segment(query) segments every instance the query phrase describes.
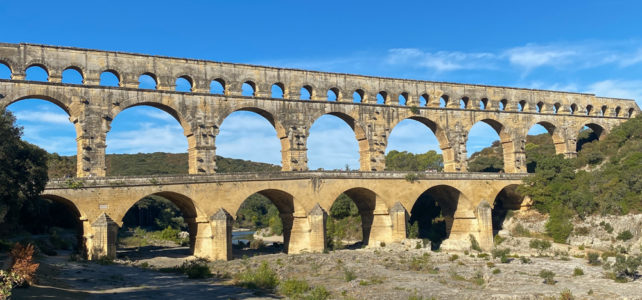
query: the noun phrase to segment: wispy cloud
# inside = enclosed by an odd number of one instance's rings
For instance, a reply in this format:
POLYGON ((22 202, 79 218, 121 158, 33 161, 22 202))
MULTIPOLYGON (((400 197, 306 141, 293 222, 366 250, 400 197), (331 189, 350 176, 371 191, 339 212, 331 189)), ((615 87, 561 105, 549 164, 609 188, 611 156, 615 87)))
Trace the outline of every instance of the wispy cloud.
POLYGON ((497 56, 492 53, 469 53, 456 51, 454 52, 443 51, 433 52, 428 52, 415 48, 396 48, 388 50, 388 54, 385 61, 390 65, 407 65, 426 68, 441 72, 461 70, 472 69, 491 69, 496 67, 495 63, 497 56))
POLYGON ((548 45, 544 46, 530 44, 525 46, 512 48, 505 51, 503 55, 507 58, 510 63, 528 70, 543 66, 554 66, 567 65, 578 55, 578 51, 572 47, 565 47, 548 45))
POLYGON ((596 94, 600 96, 609 97, 631 99, 635 99, 638 103, 642 103, 642 80, 605 80, 590 84, 586 89, 587 92, 596 94))
POLYGON ((26 110, 15 112, 15 116, 19 121, 24 122, 39 122, 53 124, 71 124, 68 115, 62 113, 58 113, 49 111, 37 110, 32 111, 26 110))

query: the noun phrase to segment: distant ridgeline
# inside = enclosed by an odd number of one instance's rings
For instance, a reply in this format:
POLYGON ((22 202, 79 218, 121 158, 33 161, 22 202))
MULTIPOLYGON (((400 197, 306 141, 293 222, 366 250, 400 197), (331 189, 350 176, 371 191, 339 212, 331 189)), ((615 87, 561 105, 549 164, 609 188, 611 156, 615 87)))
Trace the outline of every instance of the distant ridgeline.
MULTIPOLYGON (((106 155, 107 176, 122 176, 145 175, 172 174, 188 174, 188 157, 187 153, 181 153, 177 154, 157 152, 146 154, 110 154, 106 155)), ((217 156, 217 162, 218 172, 224 173, 233 172, 277 172, 281 170, 281 166, 238 159, 234 159, 217 156)), ((76 156, 61 156, 57 154, 49 154, 48 161, 48 170, 49 178, 75 177, 76 173, 76 156)))

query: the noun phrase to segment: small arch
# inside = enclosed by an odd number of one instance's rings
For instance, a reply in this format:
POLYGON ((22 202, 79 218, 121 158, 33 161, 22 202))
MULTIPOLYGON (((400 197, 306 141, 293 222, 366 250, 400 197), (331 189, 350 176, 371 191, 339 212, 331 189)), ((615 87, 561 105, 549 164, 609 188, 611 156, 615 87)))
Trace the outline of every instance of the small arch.
POLYGON ((27 80, 34 81, 39 81, 48 82, 49 80, 49 73, 47 69, 44 65, 40 64, 33 64, 26 69, 26 75, 25 79, 27 80))
POLYGON ((605 116, 607 112, 608 108, 606 105, 603 105, 600 110, 600 114, 598 115, 602 116, 605 116))
POLYGON ((381 202, 377 203, 377 195, 369 189, 360 187, 356 187, 347 190, 334 199, 329 212, 329 216, 327 224, 330 248, 335 249, 340 249, 344 247, 345 239, 351 240, 352 245, 347 245, 347 248, 352 249, 358 248, 369 243, 371 234, 371 230, 373 223, 375 209, 386 209, 385 205, 381 202), (360 235, 358 236, 359 232, 355 232, 353 236, 343 236, 346 232, 335 232, 336 224, 347 218, 351 218, 361 222, 360 235), (354 243, 353 239, 360 239, 362 240, 354 243))
POLYGON ((559 103, 555 103, 553 106, 553 110, 554 114, 558 114, 559 110, 561 106, 561 104, 559 103))
POLYGON ((507 100, 505 99, 503 99, 499 101, 498 105, 498 109, 501 111, 505 111, 507 106, 507 100))
POLYGON ((430 98, 428 94, 425 93, 421 95, 419 99, 419 106, 424 106, 422 107, 428 106, 428 105, 430 98))
POLYGON ((146 72, 148 73, 144 73, 139 76, 139 84, 138 88, 141 89, 150 89, 154 90, 157 89, 158 83, 156 75, 152 73, 146 72))
POLYGON ((388 101, 387 100, 388 93, 385 91, 381 91, 376 95, 377 104, 387 104, 388 101))
POLYGON ((84 77, 82 71, 79 67, 72 66, 67 68, 62 72, 62 78, 61 82, 63 83, 72 84, 84 84, 84 77))
POLYGON ((577 105, 573 103, 569 108, 570 114, 572 115, 576 113, 577 109, 577 105))
POLYGON ((117 87, 121 86, 121 82, 119 73, 117 71, 113 70, 109 69, 111 70, 106 70, 101 73, 100 77, 100 81, 99 85, 104 86, 108 86, 117 87))
POLYGON ((12 79, 12 69, 9 63, 8 63, 4 61, 0 60, 0 79, 12 79))
POLYGON ((300 92, 300 100, 311 100, 312 93, 313 89, 310 85, 305 85, 301 87, 300 92))
POLYGON ((467 97, 462 97, 459 102, 460 106, 460 109, 467 109, 468 107, 469 102, 469 98, 467 97))
POLYGON ((183 76, 178 77, 175 82, 176 87, 175 88, 176 91, 183 92, 192 92, 193 86, 193 79, 187 75, 183 75, 183 76))
POLYGON ((358 103, 362 103, 363 101, 364 94, 365 94, 363 90, 359 89, 358 89, 353 92, 353 102, 358 103))
POLYGON ((542 113, 544 108, 544 103, 540 101, 536 105, 536 110, 538 113, 542 113))
POLYGON ((327 100, 330 101, 339 101, 339 89, 335 87, 331 88, 327 91, 327 100))
POLYGON ((448 106, 449 96, 447 95, 443 95, 440 97, 439 106, 440 107, 444 108, 448 106))
POLYGON ((407 92, 403 92, 399 95, 398 100, 398 104, 403 106, 407 105, 407 103, 409 95, 407 92))
POLYGON ((526 159, 526 172, 533 173, 537 167, 537 162, 541 160, 542 157, 550 157, 559 154, 564 154, 569 152, 566 147, 565 140, 556 126, 549 122, 542 121, 534 124, 530 127, 526 137, 525 151, 526 159))
POLYGON ((591 105, 587 105, 585 109, 585 113, 586 115, 590 115, 591 114, 593 110, 593 106, 591 105))
POLYGON ((256 95, 256 84, 252 81, 247 81, 242 84, 242 96, 251 97, 255 97, 256 95))
POLYGON ((217 79, 212 80, 210 84, 210 93, 213 94, 224 95, 226 91, 226 83, 224 79, 220 78, 215 78, 217 79))
POLYGON ((482 110, 486 110, 488 103, 488 98, 482 98, 481 100, 480 98, 479 105, 479 109, 482 110))
POLYGON ((284 90, 285 92, 284 84, 279 82, 275 83, 271 86, 271 97, 274 98, 280 98, 280 99, 284 98, 284 90))
POLYGON ((632 118, 634 114, 635 110, 634 108, 629 108, 628 113, 628 118, 632 118))
POLYGON ((518 111, 525 111, 527 103, 525 100, 522 100, 518 102, 518 111))
MULTIPOLYGON (((48 213, 43 213, 43 216, 49 216, 49 221, 45 223, 50 226, 49 230, 56 228, 74 229, 75 233, 75 242, 72 242, 71 249, 64 249, 67 250, 74 250, 78 253, 86 253, 86 246, 83 239, 84 233, 84 228, 83 223, 86 222, 86 216, 73 202, 66 198, 57 195, 49 194, 44 194, 39 197, 42 199, 36 199, 34 204, 41 212, 48 211, 48 213)), ((39 223, 45 221, 39 219, 39 223)))
POLYGON ((619 116, 621 112, 621 107, 619 106, 617 106, 614 111, 615 117, 619 117, 619 116))

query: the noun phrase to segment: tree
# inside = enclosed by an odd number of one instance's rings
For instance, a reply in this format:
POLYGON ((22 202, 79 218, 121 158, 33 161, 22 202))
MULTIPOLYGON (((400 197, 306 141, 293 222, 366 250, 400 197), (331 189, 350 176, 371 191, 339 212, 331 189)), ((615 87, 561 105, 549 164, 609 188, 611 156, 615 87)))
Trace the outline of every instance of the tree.
POLYGON ((46 161, 47 153, 42 149, 21 140, 22 129, 15 126, 15 119, 11 113, 3 110, 0 114, 0 221, 0 227, 6 230, 11 230, 17 223, 20 217, 20 211, 24 204, 30 201, 35 201, 44 189, 48 179, 46 161))

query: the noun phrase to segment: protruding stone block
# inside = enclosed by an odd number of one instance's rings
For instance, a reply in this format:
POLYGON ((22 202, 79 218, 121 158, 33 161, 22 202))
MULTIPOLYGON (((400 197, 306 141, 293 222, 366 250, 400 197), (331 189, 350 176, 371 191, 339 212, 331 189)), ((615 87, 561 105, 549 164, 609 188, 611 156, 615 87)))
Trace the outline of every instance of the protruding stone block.
POLYGON ((407 234, 407 223, 409 215, 408 215, 407 211, 400 202, 396 202, 389 211, 392 228, 391 237, 391 242, 401 242, 406 238, 407 234))
POLYGON ((293 215, 292 226, 289 240, 288 253, 292 254, 310 252, 321 252, 325 251, 326 241, 326 226, 327 214, 319 204, 317 203, 307 216, 301 216, 293 215))
POLYGON ((88 260, 94 260, 103 257, 111 258, 112 259, 116 257, 116 246, 118 226, 106 213, 102 213, 91 226, 93 234, 87 241, 88 260))
MULTIPOLYGON (((200 247, 198 247, 199 240, 197 239, 197 248, 202 248, 198 252, 204 256, 207 253, 210 259, 219 260, 228 260, 232 259, 232 230, 233 218, 225 209, 221 208, 215 214, 210 217, 211 225, 211 244, 209 248, 204 244, 200 247)), ((195 256, 196 254, 196 248, 195 250, 195 256)))
POLYGON ((478 242, 480 246, 483 250, 488 251, 492 249, 493 245, 493 239, 492 216, 492 209, 490 205, 486 200, 482 200, 480 204, 476 207, 475 213, 477 218, 478 228, 478 242))

